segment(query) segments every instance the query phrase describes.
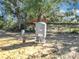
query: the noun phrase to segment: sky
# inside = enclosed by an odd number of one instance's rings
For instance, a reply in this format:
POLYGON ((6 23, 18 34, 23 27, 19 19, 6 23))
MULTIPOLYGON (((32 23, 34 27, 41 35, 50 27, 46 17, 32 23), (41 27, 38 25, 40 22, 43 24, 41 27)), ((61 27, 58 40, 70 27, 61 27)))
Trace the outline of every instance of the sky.
POLYGON ((3 16, 1 15, 5 12, 1 10, 5 9, 4 8, 2 2, 3 4, 2 0, 0 0, 0 15, 3 16))
POLYGON ((7 16, 6 17, 5 7, 3 5, 3 1, 5 0, 0 0, 0 16, 3 16, 4 20, 7 16))
POLYGON ((69 2, 72 4, 70 4, 63 2, 60 4, 60 11, 63 12, 72 11, 75 7, 77 9, 77 13, 79 13, 78 11, 79 9, 79 0, 74 6, 72 0, 69 2))

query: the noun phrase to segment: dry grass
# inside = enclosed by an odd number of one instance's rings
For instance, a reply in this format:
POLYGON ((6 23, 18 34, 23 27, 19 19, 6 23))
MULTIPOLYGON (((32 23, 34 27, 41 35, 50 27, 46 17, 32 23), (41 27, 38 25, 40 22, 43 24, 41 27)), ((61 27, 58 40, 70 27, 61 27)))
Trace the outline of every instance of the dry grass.
POLYGON ((66 54, 60 55, 58 55, 59 49, 62 49, 63 45, 62 43, 55 43, 57 44, 53 43, 39 44, 34 43, 33 41, 27 40, 26 43, 22 43, 22 41, 18 40, 13 39, 15 38, 9 37, 7 38, 1 38, 0 41, 0 59, 79 59, 78 54, 79 53, 75 52, 72 51, 66 54))

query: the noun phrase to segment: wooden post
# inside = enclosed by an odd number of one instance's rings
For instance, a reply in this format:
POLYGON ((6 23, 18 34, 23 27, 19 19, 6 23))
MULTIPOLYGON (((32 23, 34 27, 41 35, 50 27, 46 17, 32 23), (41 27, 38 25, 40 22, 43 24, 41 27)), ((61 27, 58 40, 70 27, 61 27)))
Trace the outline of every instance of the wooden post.
POLYGON ((22 42, 25 43, 25 37, 24 39, 25 30, 24 29, 22 30, 21 31, 22 42))

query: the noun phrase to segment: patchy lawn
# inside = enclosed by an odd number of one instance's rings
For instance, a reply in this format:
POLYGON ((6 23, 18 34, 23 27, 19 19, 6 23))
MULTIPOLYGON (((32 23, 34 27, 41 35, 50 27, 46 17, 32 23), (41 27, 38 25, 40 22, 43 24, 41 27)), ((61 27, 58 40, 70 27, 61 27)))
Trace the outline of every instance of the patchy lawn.
POLYGON ((72 58, 70 59, 75 58, 76 59, 76 57, 79 54, 76 52, 69 52, 65 54, 62 54, 63 51, 61 50, 64 48, 64 44, 61 42, 55 42, 51 43, 39 44, 36 43, 32 40, 27 40, 26 43, 22 43, 22 41, 18 40, 13 39, 15 38, 9 37, 7 38, 1 38, 0 41, 0 59, 56 59, 60 58, 61 59, 62 58, 63 59, 67 58, 65 59, 72 58), (76 55, 75 57, 75 54, 78 54, 76 55), (73 53, 74 55, 72 55, 73 53))
MULTIPOLYGON (((79 59, 79 54, 77 50, 79 50, 79 48, 75 46, 74 47, 71 43, 67 43, 61 40, 51 40, 53 41, 46 40, 50 42, 43 44, 40 43, 40 44, 35 43, 34 40, 30 39, 32 40, 28 40, 28 38, 25 43, 21 43, 23 42, 21 40, 17 40, 14 36, 15 36, 15 32, 14 34, 10 33, 8 33, 7 37, 6 35, 2 36, 0 36, 0 59, 79 59), (68 49, 71 49, 69 51, 65 51, 68 49), (68 47, 71 46, 72 45, 72 47, 68 47)), ((67 34, 64 35, 66 36, 69 34, 65 35, 67 34)), ((67 39, 68 41, 70 40, 68 39, 67 39)), ((59 35, 58 38, 60 37, 59 35)), ((75 42, 74 40, 73 42, 75 42)))

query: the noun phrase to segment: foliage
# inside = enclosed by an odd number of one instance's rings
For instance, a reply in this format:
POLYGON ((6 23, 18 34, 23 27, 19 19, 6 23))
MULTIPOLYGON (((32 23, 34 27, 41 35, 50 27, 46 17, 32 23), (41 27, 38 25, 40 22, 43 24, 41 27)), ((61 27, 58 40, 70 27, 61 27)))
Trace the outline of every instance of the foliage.
MULTIPOLYGON (((70 5, 73 3, 69 0, 5 0, 3 4, 4 4, 6 12, 7 12, 7 15, 9 15, 13 16, 13 20, 15 20, 16 17, 16 22, 18 22, 14 25, 10 25, 11 23, 15 23, 11 20, 12 21, 8 20, 7 23, 3 24, 5 25, 4 28, 5 29, 9 29, 7 28, 11 29, 12 26, 13 28, 13 26, 18 29, 22 29, 21 28, 22 23, 25 28, 27 27, 25 26, 28 26, 27 22, 29 22, 35 18, 36 20, 36 18, 40 18, 42 15, 47 16, 45 17, 49 19, 49 22, 62 22, 62 21, 66 23, 68 23, 73 22, 69 20, 67 21, 68 20, 63 20, 63 16, 60 16, 60 13, 59 15, 55 14, 61 12, 58 10, 60 10, 58 5, 61 3, 63 3, 63 2, 69 5, 70 5)), ((67 17, 72 16, 70 15, 74 15, 74 13, 68 10, 71 10, 69 9, 67 10, 70 12, 66 12, 65 15, 67 17)), ((73 4, 75 10, 75 5, 77 2, 77 0, 73 0, 74 3, 73 4)), ((77 17, 75 17, 77 20, 78 16, 75 15, 77 17)))
POLYGON ((14 29, 15 31, 14 27, 15 29, 15 25, 16 23, 12 21, 14 20, 7 20, 4 24, 4 25, 3 29, 6 30, 13 30, 14 29))
POLYGON ((0 21, 0 29, 2 29, 4 24, 4 23, 1 19, 0 21))
POLYGON ((3 17, 0 16, 0 29, 2 29, 4 24, 3 17))
POLYGON ((46 16, 50 15, 50 11, 56 8, 58 6, 56 5, 60 5, 58 4, 63 0, 5 0, 4 2, 5 8, 7 12, 7 14, 14 15, 15 15, 15 16, 17 19, 17 25, 19 28, 20 29, 21 28, 21 24, 25 24, 23 25, 27 24, 27 21, 29 21, 33 19, 34 18, 38 18, 39 14, 41 16, 42 15, 46 15, 46 16), (28 15, 30 17, 31 15, 31 18, 27 18, 28 15))

